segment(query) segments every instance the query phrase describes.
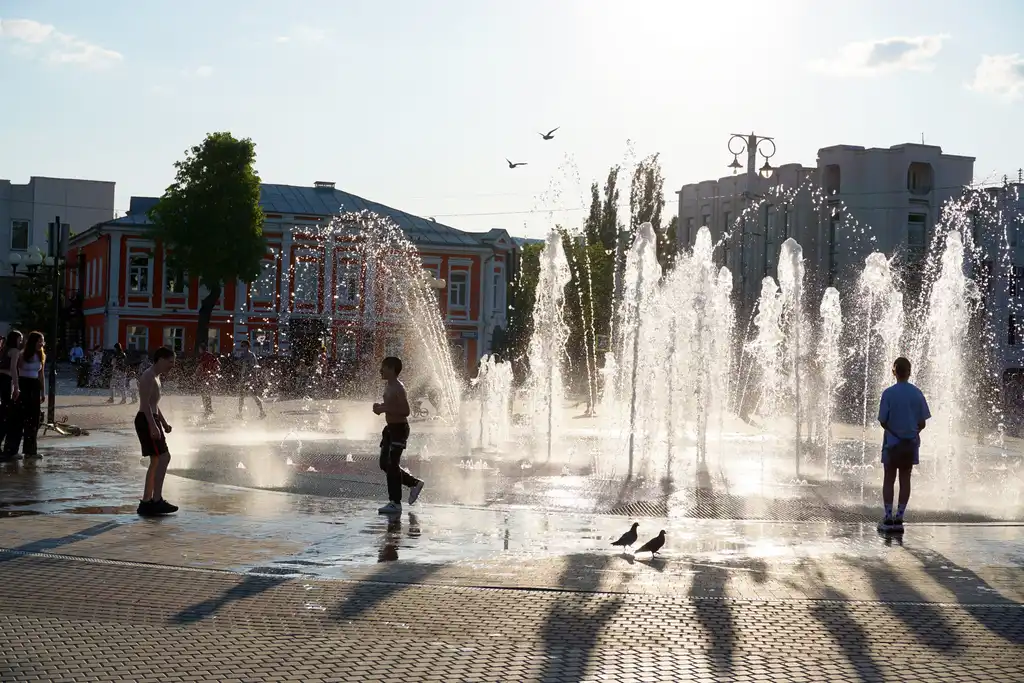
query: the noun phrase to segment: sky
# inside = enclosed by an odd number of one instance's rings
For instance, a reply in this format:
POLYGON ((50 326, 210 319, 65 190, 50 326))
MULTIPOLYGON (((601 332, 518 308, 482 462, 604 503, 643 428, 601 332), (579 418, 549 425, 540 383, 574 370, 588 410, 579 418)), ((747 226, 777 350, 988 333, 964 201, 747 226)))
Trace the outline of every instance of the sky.
POLYGON ((209 132, 224 130, 257 143, 257 170, 265 182, 303 185, 332 180, 342 190, 466 230, 505 229, 516 235, 540 237, 555 223, 575 227, 585 219, 591 181, 604 179, 609 167, 659 153, 666 180, 666 216, 675 214, 674 191, 684 184, 727 175, 729 134, 750 132, 773 137, 779 150, 771 162, 814 165, 818 148, 839 144, 882 146, 925 140, 949 153, 976 156, 975 179, 991 182, 1024 166, 1024 31, 1024 3, 1007 0, 814 1, 550 0, 303 0, 287 3, 258 0, 62 0, 0 0, 0 178, 25 183, 31 175, 116 181, 116 209, 125 210, 132 195, 159 196, 173 178, 173 163, 209 132), (558 126, 553 141, 538 135, 558 126), (512 171, 505 160, 528 163, 512 171))

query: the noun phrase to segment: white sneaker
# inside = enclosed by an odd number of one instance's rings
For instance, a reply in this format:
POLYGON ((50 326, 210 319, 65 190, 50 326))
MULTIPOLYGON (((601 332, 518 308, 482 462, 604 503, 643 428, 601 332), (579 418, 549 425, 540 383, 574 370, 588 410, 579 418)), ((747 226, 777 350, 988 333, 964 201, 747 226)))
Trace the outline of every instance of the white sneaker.
POLYGON ((416 485, 410 488, 408 500, 409 504, 411 505, 415 504, 423 489, 425 485, 425 481, 420 480, 416 485))
POLYGON ((389 502, 383 506, 379 508, 378 513, 381 514, 401 514, 402 510, 402 506, 401 503, 389 502))

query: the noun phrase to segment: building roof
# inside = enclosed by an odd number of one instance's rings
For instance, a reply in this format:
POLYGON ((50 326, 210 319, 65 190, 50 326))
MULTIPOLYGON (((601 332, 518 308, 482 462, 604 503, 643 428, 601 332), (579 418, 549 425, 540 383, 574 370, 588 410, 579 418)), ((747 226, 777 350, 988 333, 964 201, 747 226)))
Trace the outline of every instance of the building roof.
MULTIPOLYGON (((332 184, 314 187, 273 184, 262 184, 260 202, 264 212, 271 214, 293 214, 328 218, 342 213, 366 211, 389 219, 402 229, 413 243, 424 245, 478 247, 489 246, 489 241, 476 234, 462 231, 427 218, 418 216, 335 189, 332 184)), ((157 203, 158 197, 132 197, 128 215, 105 223, 105 225, 149 225, 149 220, 146 214, 157 203)))

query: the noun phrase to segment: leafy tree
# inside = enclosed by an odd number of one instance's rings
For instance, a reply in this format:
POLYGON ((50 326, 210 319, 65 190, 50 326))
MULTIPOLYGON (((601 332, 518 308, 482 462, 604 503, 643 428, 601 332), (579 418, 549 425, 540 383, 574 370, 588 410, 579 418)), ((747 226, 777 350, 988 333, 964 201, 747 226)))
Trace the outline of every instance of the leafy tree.
MULTIPOLYGON (((618 219, 618 207, 620 196, 617 184, 620 166, 614 165, 609 171, 604 188, 604 203, 602 208, 599 232, 601 241, 606 250, 615 250, 620 226, 618 219)), ((592 216, 595 208, 591 207, 592 216)))
POLYGON ((15 310, 17 322, 15 326, 26 335, 32 331, 39 331, 44 333, 48 339, 48 345, 55 347, 57 342, 53 337, 54 305, 52 284, 45 269, 37 272, 29 272, 23 277, 17 277, 15 286, 17 292, 15 310))
POLYGON ((591 202, 589 214, 585 224, 584 229, 588 244, 602 244, 602 237, 601 233, 603 212, 602 201, 599 184, 595 181, 591 187, 591 202))
POLYGON ((267 250, 263 232, 264 214, 260 206, 260 179, 254 168, 255 145, 249 138, 238 140, 228 132, 216 132, 207 135, 202 143, 186 151, 184 160, 175 163, 176 177, 150 213, 157 235, 167 248, 171 268, 179 268, 200 279, 209 291, 200 305, 195 350, 207 337, 211 313, 221 295, 224 282, 240 280, 250 283, 258 277, 261 261, 267 250))
POLYGON ((631 232, 635 232, 643 222, 651 222, 656 232, 660 232, 661 226, 661 213, 665 205, 664 190, 664 180, 657 153, 640 161, 634 171, 630 189, 630 209, 631 215, 630 226, 631 232))
POLYGON ((675 256, 679 247, 678 224, 678 216, 673 216, 670 221, 667 227, 663 232, 659 232, 657 244, 658 258, 663 270, 666 271, 670 269, 674 263, 675 256))
POLYGON ((504 342, 504 355, 512 362, 518 379, 522 379, 526 370, 525 357, 533 327, 533 311, 540 269, 540 256, 544 244, 529 244, 522 247, 519 271, 515 281, 510 284, 508 325, 506 330, 504 342))

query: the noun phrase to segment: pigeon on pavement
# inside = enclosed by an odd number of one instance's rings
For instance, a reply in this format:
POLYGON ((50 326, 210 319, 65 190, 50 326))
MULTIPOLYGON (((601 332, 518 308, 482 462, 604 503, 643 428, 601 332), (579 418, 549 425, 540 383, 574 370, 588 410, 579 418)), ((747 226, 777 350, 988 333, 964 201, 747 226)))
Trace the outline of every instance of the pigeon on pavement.
POLYGON ((665 543, 666 532, 662 529, 658 536, 650 540, 638 549, 635 553, 650 552, 653 556, 659 552, 665 543))
POLYGON ((638 539, 637 529, 639 524, 634 521, 629 531, 625 532, 618 540, 612 543, 613 546, 632 547, 638 539))

